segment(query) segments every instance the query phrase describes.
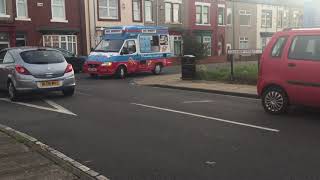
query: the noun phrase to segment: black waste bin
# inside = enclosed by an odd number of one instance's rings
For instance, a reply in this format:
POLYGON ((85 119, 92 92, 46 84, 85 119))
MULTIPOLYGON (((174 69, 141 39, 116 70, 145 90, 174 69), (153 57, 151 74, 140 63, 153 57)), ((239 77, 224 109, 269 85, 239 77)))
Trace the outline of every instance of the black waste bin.
POLYGON ((186 55, 182 57, 181 66, 182 68, 181 73, 182 71, 182 75, 181 79, 184 80, 190 80, 195 79, 196 75, 196 61, 195 56, 191 55, 186 55))

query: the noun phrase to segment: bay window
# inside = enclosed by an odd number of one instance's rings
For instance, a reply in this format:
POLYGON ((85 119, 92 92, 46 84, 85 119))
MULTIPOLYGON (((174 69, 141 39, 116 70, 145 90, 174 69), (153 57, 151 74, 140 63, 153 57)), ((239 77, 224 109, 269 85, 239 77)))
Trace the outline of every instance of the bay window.
POLYGON ((44 47, 61 48, 69 51, 75 53, 73 54, 77 54, 77 36, 75 35, 43 35, 43 45, 44 47))

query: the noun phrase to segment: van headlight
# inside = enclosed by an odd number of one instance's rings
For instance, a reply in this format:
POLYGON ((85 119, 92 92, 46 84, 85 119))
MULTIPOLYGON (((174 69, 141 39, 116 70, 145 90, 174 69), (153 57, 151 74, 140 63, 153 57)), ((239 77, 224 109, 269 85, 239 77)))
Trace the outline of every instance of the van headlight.
POLYGON ((112 66, 112 62, 106 62, 101 65, 102 66, 107 66, 108 67, 112 66))

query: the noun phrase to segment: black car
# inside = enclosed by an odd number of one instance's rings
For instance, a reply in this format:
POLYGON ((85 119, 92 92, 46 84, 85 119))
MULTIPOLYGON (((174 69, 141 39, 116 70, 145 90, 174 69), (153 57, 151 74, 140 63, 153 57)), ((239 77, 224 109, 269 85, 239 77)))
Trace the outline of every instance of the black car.
POLYGON ((80 56, 78 56, 71 52, 64 49, 58 48, 56 49, 59 50, 63 55, 68 63, 72 65, 75 72, 76 73, 78 73, 82 71, 83 64, 85 63, 86 59, 86 57, 80 56))

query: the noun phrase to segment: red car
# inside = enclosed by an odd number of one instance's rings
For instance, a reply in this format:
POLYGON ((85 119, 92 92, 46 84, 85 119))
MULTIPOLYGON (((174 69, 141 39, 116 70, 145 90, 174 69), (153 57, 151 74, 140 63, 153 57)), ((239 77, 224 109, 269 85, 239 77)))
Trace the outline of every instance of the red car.
POLYGON ((320 107, 320 29, 287 29, 283 31, 276 33, 264 51, 261 60, 259 72, 259 78, 257 87, 259 96, 261 96, 264 109, 271 114, 280 114, 286 112, 289 105, 300 105, 314 107, 320 107))

